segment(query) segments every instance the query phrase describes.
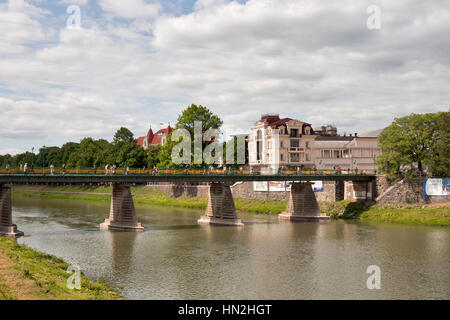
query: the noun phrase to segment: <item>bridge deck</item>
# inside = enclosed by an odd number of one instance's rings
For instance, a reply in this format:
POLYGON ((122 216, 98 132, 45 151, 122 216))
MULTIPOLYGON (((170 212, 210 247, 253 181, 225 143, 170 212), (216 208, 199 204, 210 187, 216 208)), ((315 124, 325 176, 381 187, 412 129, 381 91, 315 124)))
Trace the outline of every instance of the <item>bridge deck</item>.
POLYGON ((56 183, 75 184, 106 184, 110 183, 125 184, 143 184, 159 182, 172 182, 176 183, 191 182, 224 182, 231 183, 243 181, 314 181, 318 180, 327 181, 364 181, 368 182, 375 179, 375 175, 371 174, 336 174, 332 175, 318 174, 299 174, 287 175, 283 174, 267 175, 268 174, 261 175, 217 174, 161 174, 153 175, 149 174, 131 175, 124 175, 120 174, 112 175, 93 175, 75 174, 57 175, 35 174, 0 174, 0 184, 52 184, 56 183))

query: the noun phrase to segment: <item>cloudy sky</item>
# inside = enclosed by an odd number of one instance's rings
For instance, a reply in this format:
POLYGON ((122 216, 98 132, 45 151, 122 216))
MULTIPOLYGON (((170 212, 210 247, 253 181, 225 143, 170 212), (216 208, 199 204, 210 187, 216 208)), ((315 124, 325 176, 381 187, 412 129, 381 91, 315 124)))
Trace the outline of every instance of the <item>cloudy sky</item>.
POLYGON ((77 141, 86 136, 110 139, 120 126, 126 126, 137 135, 144 135, 150 125, 157 130, 161 123, 175 123, 179 112, 191 103, 206 105, 223 119, 227 134, 246 132, 262 113, 270 112, 312 123, 314 127, 330 123, 336 125, 340 133, 361 132, 380 128, 389 124, 393 117, 416 113, 447 111, 450 105, 450 0, 388 0, 329 0, 325 1, 281 0, 228 1, 224 0, 97 0, 0 0, 0 154, 36 149, 44 145, 60 145, 67 141, 77 141), (369 30, 367 26, 367 9, 371 4, 381 8, 381 29, 369 30), (74 11, 66 12, 70 4, 80 7, 80 28, 67 28, 67 21, 74 23, 74 11))

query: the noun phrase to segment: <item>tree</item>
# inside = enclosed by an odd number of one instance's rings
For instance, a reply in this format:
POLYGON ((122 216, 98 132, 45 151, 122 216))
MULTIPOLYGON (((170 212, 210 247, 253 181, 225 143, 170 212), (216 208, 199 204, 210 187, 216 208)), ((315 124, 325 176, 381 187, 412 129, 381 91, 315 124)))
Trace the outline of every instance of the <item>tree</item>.
MULTIPOLYGON (((219 130, 223 123, 218 116, 214 114, 207 108, 201 105, 192 104, 185 109, 178 117, 178 121, 175 127, 177 129, 185 129, 191 134, 191 163, 193 167, 203 167, 207 165, 205 163, 199 164, 194 164, 193 157, 194 152, 194 134, 195 122, 198 121, 202 122, 202 135, 210 129, 219 130)), ((170 134, 165 145, 162 147, 159 167, 177 167, 181 166, 173 163, 172 158, 172 148, 179 143, 182 139, 178 141, 172 141, 172 134, 170 134)), ((206 146, 213 142, 206 142, 202 141, 202 150, 195 150, 202 153, 206 146)))
POLYGON ((450 122, 450 112, 439 112, 437 115, 436 128, 433 135, 432 142, 432 147, 425 161, 426 165, 430 168, 434 176, 446 177, 450 177, 450 132, 449 128, 450 122))
POLYGON ((392 124, 383 130, 379 137, 379 142, 382 153, 376 160, 380 170, 392 179, 396 177, 407 175, 408 176, 414 176, 416 167, 419 174, 423 174, 423 165, 432 151, 433 147, 433 137, 436 133, 438 116, 435 112, 425 114, 412 114, 408 116, 400 118, 396 118, 392 124))
POLYGON ((60 157, 61 163, 59 164, 67 164, 72 153, 74 153, 78 151, 79 147, 79 143, 72 142, 68 142, 62 146, 60 152, 61 152, 60 157))
POLYGON ((147 166, 148 168, 152 168, 153 166, 157 166, 160 162, 160 157, 162 148, 158 145, 159 146, 151 146, 146 150, 147 156, 146 160, 147 166))
POLYGON ((128 129, 124 127, 121 127, 115 134, 113 139, 113 143, 124 142, 133 142, 134 140, 134 134, 128 129))

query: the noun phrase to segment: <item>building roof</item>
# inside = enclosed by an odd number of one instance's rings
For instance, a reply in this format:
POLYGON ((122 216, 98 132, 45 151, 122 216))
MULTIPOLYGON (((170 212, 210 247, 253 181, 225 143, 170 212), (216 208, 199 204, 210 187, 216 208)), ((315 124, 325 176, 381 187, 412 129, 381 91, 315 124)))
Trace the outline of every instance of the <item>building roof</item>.
POLYGON ((341 136, 337 135, 339 136, 317 136, 315 140, 316 141, 347 141, 347 142, 352 140, 356 137, 354 136, 341 136))
POLYGON ((155 144, 160 144, 162 139, 163 135, 167 136, 169 134, 173 131, 173 129, 170 125, 166 128, 161 129, 155 133, 154 134, 151 128, 150 128, 146 136, 138 137, 137 140, 137 145, 141 146, 142 148, 144 145, 144 140, 147 139, 148 143, 148 145, 155 144))
POLYGON ((361 137, 378 137, 384 129, 385 128, 381 129, 380 129, 366 132, 358 136, 361 137))
POLYGON ((137 140, 137 145, 141 146, 142 148, 143 146, 143 144, 145 136, 141 136, 143 137, 138 137, 137 140))
POLYGON ((157 144, 161 143, 162 136, 164 135, 166 136, 170 134, 173 130, 174 129, 170 127, 170 124, 167 128, 161 129, 154 134, 152 138, 152 140, 150 140, 150 144, 157 144))

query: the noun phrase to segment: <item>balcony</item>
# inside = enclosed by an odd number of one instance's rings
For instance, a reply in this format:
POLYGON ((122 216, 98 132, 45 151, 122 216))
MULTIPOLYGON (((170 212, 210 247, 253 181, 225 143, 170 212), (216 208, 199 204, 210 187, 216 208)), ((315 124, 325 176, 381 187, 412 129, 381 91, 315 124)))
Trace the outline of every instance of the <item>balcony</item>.
POLYGON ((296 153, 297 151, 297 153, 300 152, 304 152, 304 148, 296 147, 291 147, 287 150, 290 152, 296 153))

